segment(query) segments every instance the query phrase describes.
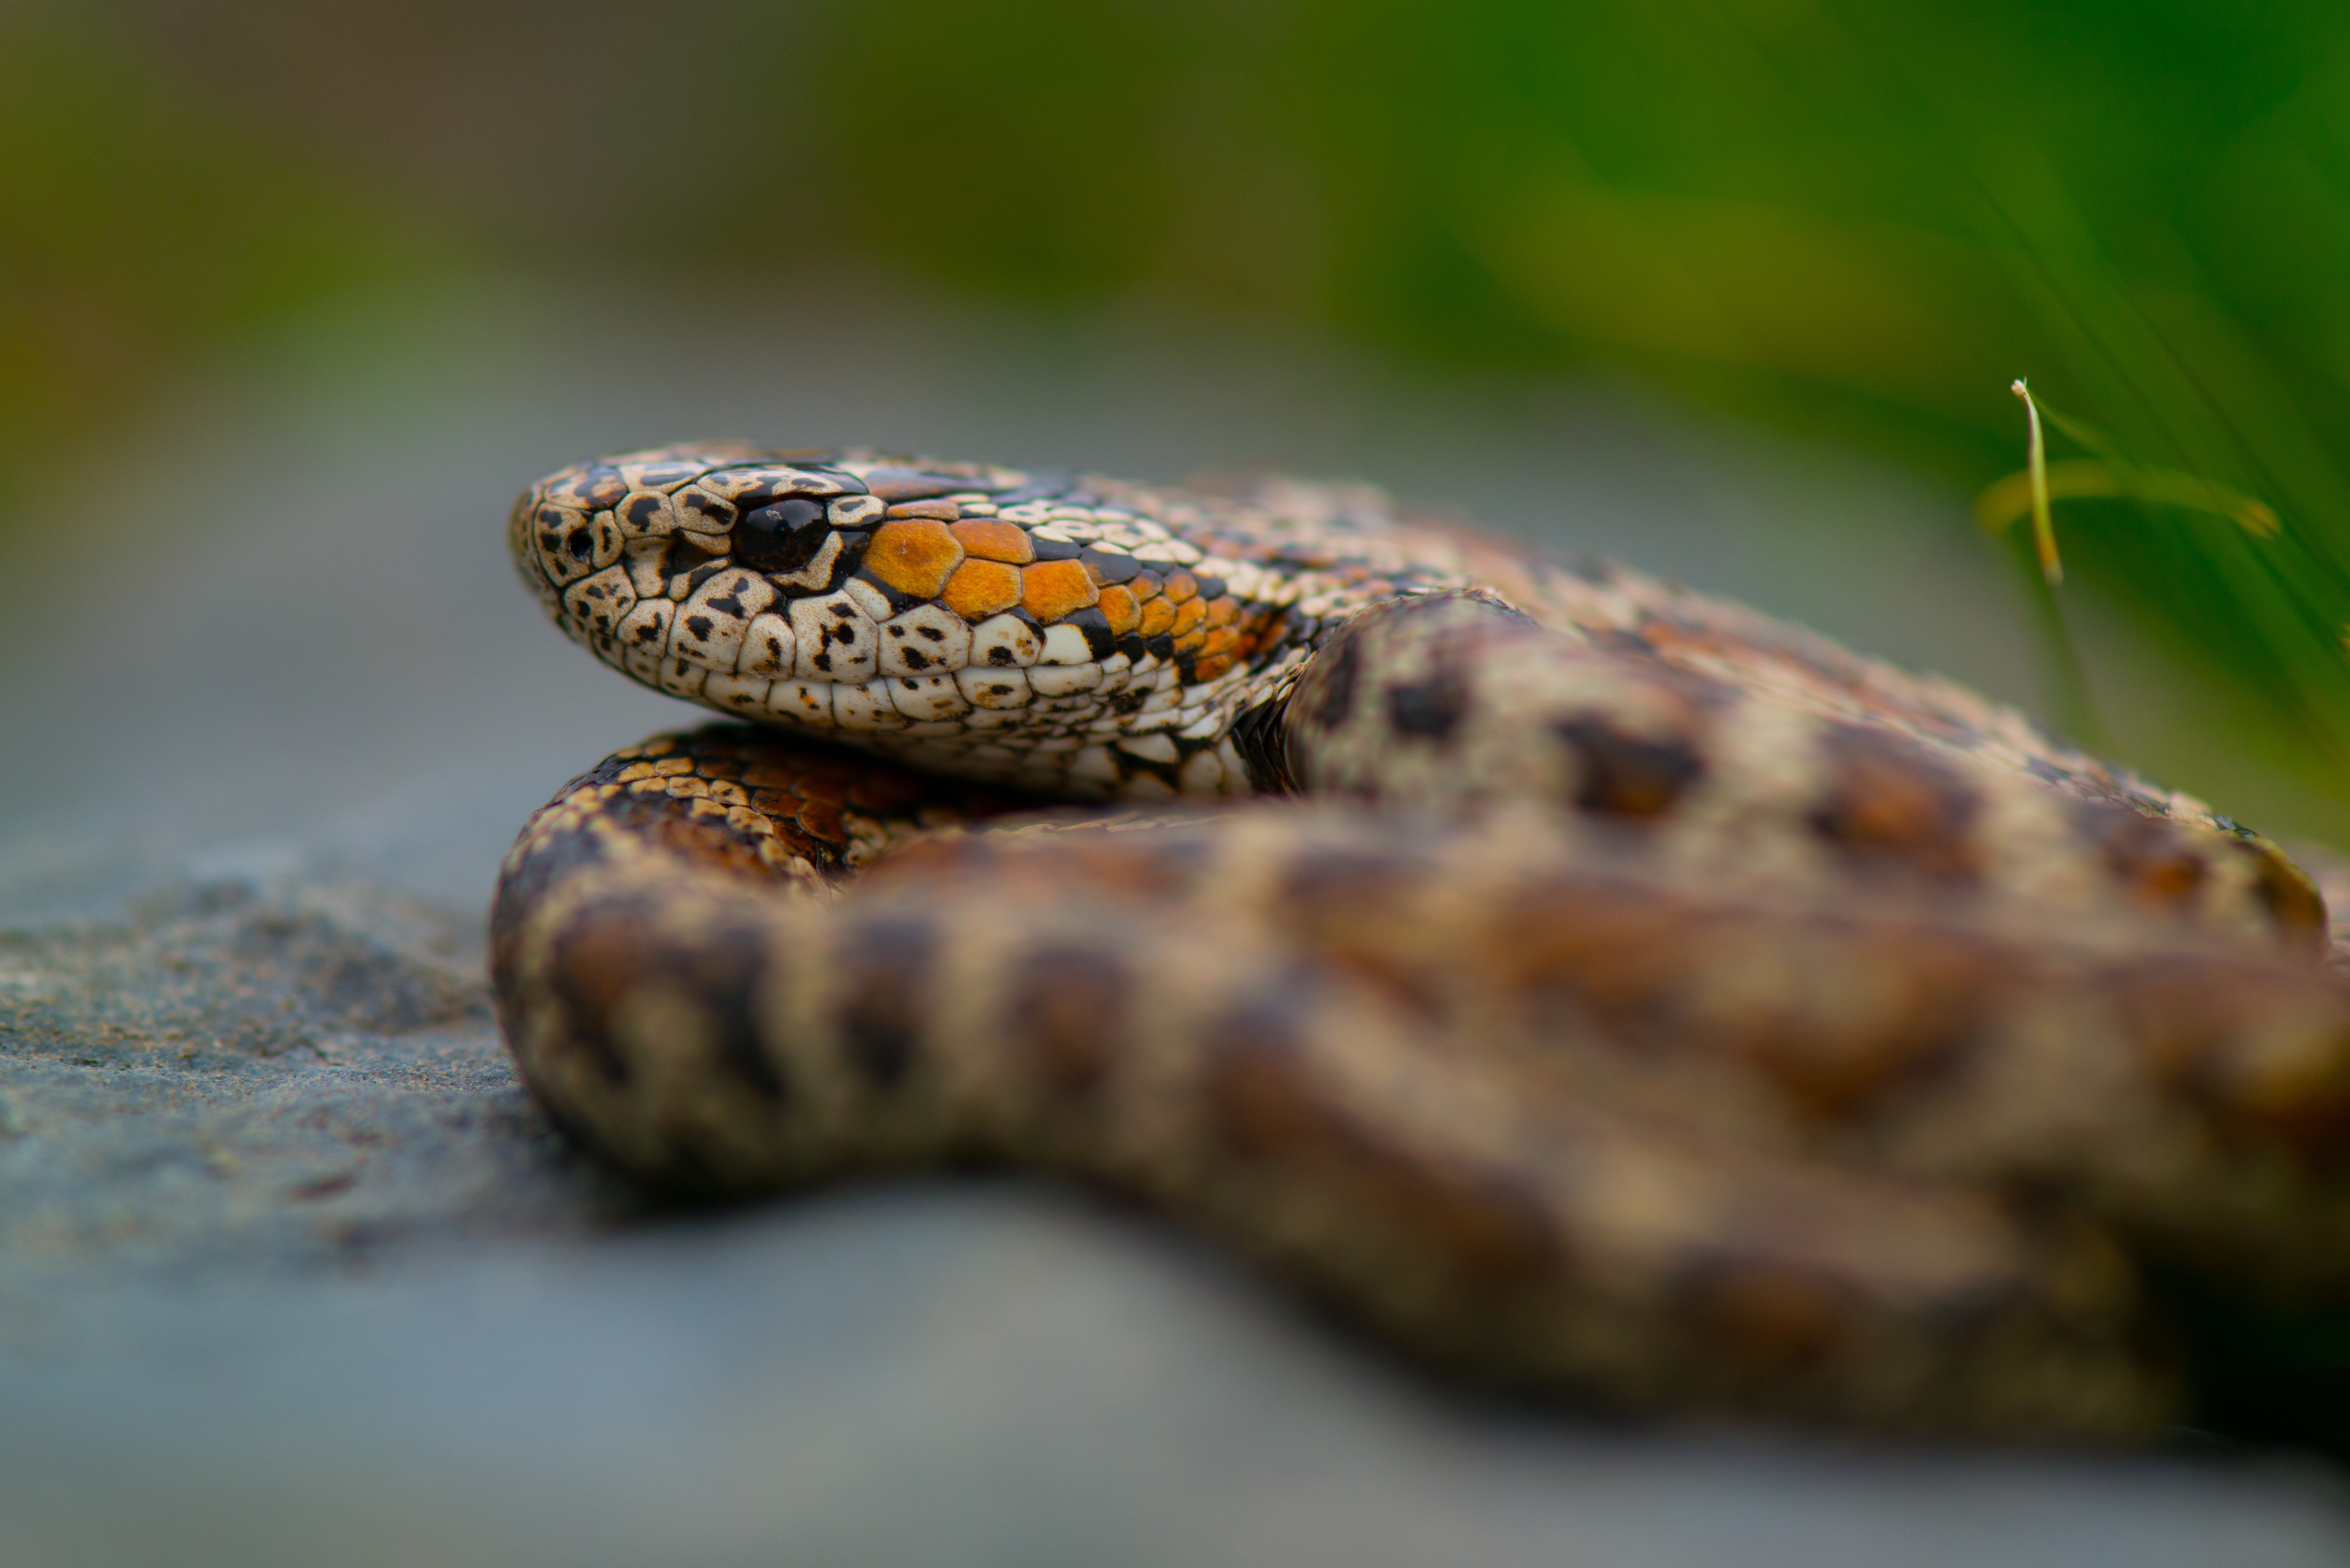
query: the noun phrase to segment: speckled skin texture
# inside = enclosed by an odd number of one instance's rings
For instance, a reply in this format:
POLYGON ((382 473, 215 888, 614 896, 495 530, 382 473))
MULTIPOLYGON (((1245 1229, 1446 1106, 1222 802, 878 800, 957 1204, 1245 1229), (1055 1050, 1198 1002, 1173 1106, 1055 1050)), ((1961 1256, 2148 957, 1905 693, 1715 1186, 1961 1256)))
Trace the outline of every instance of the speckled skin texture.
POLYGON ((1372 493, 1271 482, 1220 497, 842 452, 773 453, 714 447, 638 454, 565 471, 518 502, 510 535, 525 575, 567 632, 634 677, 760 722, 648 741, 577 778, 523 831, 493 911, 493 969, 503 1024, 535 1096, 579 1142, 644 1181, 687 1194, 769 1191, 860 1170, 974 1160, 1060 1170, 1119 1189, 1230 1241, 1401 1345, 1473 1374, 1636 1409, 1727 1410, 1910 1429, 2110 1438, 2150 1431, 2172 1411, 2174 1372, 2136 1282, 2149 1264, 2281 1293, 2339 1293, 2350 1272, 2350 1006, 2315 887, 2272 845, 2193 802, 2074 752, 1973 694, 1606 565, 1553 565, 1468 534, 1397 517, 1372 493), (1037 797, 1159 799, 1151 815, 1036 815, 1037 797))

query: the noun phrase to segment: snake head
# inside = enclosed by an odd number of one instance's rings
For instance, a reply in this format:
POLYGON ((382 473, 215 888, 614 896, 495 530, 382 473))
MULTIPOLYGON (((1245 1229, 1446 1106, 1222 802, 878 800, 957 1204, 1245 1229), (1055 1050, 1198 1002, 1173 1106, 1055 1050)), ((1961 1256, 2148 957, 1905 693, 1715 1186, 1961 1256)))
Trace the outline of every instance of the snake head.
POLYGON ((518 498, 509 522, 509 545, 523 577, 563 630, 616 668, 662 691, 761 722, 822 731, 944 771, 1083 794, 1139 790, 1146 774, 1165 789, 1211 793, 1245 786, 1243 771, 1217 734, 1173 736, 1205 704, 1237 711, 1272 607, 1249 602, 1258 568, 1211 557, 1155 516, 1149 497, 1101 482, 843 449, 773 450, 720 442, 655 449, 578 464, 546 477, 518 498), (1121 746, 995 748, 1003 757, 977 756, 999 731, 1062 732, 1107 717, 1132 736, 1121 746))

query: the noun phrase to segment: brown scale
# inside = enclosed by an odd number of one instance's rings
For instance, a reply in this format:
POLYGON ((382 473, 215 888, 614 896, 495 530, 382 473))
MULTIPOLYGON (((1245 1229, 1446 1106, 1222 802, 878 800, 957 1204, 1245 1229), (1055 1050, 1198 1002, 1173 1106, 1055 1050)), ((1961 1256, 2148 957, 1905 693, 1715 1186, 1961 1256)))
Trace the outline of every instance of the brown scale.
MULTIPOLYGON (((865 1169, 985 1159, 1067 1172, 1125 1190, 1249 1252, 1408 1347, 1468 1372, 1616 1404, 1789 1414, 1908 1428, 2118 1436, 2161 1418, 2168 1376, 2129 1336, 2130 1280, 2098 1238, 2022 1224, 1974 1192, 1871 1179, 1710 1137, 1604 1095, 1562 1092, 1540 1063, 1409 1026, 1345 974, 1210 912, 1136 896, 1104 901, 998 873, 1018 846, 1148 837, 1154 828, 1104 824, 1092 833, 1012 833, 970 867, 880 877, 831 907, 767 896, 737 876, 639 861, 584 867, 501 915, 498 990, 526 1081, 561 1126, 637 1177, 679 1191, 759 1191, 865 1169)), ((696 798, 645 794, 686 816, 696 798)))
MULTIPOLYGON (((2063 804, 2043 811, 2061 836, 2026 872, 2051 866, 2060 853, 2079 857, 2082 873, 2068 897, 2162 909, 2216 933, 2259 932, 2311 951, 2325 943, 2325 906, 2306 877, 2265 838, 2127 803, 2064 796, 2022 779, 2012 770, 1882 729, 1825 718, 1747 696, 1716 680, 1568 640, 1483 595, 1456 595, 1400 601, 1362 613, 1326 646, 1291 691, 1282 722, 1277 765, 1292 787, 1425 809, 1471 810, 1534 798, 1614 822, 1646 821, 1675 833, 1682 817, 1735 822, 1738 838, 1763 837, 1785 857, 1811 846, 1821 876, 1871 869, 1971 887, 1985 882, 1997 843, 1984 828, 1992 794, 2005 790, 2063 804), (1781 745, 1808 744, 1813 767, 1797 792, 1776 783, 1758 794, 1714 757, 1731 724, 1768 720, 1781 745)), ((2038 882, 2017 896, 2045 903, 2056 895, 2038 882)))
MULTIPOLYGON (((724 566, 733 519, 761 501, 857 536, 837 568, 892 607, 939 603, 968 621, 1009 611, 1163 654, 1189 685, 1238 672, 1235 741, 1259 789, 1352 796, 1357 805, 1163 807, 1075 820, 1023 814, 1024 802, 733 726, 658 739, 599 763, 532 819, 507 861, 492 924, 499 1013, 534 1096, 575 1138, 647 1182, 691 1192, 768 1190, 868 1168, 992 1160, 1103 1181, 1236 1246, 1408 1348, 1479 1375, 1634 1408, 1736 1411, 1914 1429, 2128 1437, 2166 1419, 2175 1386, 2134 1274, 2144 1264, 2304 1298, 2350 1295, 2350 961, 2317 966, 2326 905, 2277 848, 2199 805, 2054 743, 2006 709, 1604 564, 1562 568, 1465 532, 1394 517, 1376 497, 1272 486, 1225 499, 841 451, 784 453, 723 445, 634 454, 557 474, 516 505, 509 540, 541 602, 591 644, 626 595, 575 587, 620 557, 627 530, 672 529, 691 594, 724 566), (1213 571, 1051 537, 1049 505, 1119 506, 1295 591, 1278 606, 1230 592, 1213 571)), ((1138 759, 1119 777, 1166 787, 1185 769, 1138 759)), ((1224 738, 1187 726, 1179 759, 1224 738)), ((1139 714, 1139 690, 1095 711, 1139 714)))
POLYGON ((2350 990, 2327 971, 2280 955, 2207 950, 2118 908, 2097 919, 2019 924, 2012 911, 1924 888, 1859 919, 1835 889, 1724 894, 1626 841, 1424 827, 1407 832, 1324 807, 1278 817, 1113 829, 1113 819, 1046 834, 985 833, 918 846, 878 867, 874 885, 891 888, 949 872, 1045 897, 1055 888, 1118 898, 1328 962, 1432 1028, 1520 1048, 1720 1131, 1853 1163, 2037 1191, 2061 1187, 2105 1218, 2156 1234, 2167 1260, 2304 1280, 2350 1279, 2350 1195, 2340 1168, 2350 1131, 2350 990), (2100 1107, 2100 1138, 2085 1141, 2063 1105, 2080 1081, 2126 1091, 2100 1107), (2138 1151, 2169 1147, 2156 1189, 2125 1168, 2138 1151))

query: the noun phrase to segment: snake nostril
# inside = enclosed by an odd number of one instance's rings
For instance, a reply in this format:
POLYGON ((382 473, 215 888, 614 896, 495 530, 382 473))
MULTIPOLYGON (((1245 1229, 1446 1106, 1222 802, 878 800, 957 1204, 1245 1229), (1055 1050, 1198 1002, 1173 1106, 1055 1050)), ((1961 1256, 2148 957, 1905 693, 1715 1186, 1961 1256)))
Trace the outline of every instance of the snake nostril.
POLYGON ((735 532, 735 553, 743 564, 762 572, 795 572, 812 559, 829 532, 824 505, 803 497, 790 497, 753 511, 743 517, 735 532))

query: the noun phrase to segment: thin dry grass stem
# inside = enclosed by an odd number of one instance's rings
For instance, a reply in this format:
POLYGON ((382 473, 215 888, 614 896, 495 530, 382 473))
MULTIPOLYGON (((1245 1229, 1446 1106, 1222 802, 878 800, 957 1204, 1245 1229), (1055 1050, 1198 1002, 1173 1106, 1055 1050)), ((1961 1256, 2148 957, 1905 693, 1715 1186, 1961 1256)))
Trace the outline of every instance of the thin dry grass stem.
POLYGON ((2026 406, 2029 430, 2026 470, 2000 478, 1979 493, 1974 505, 1979 523, 1989 532, 2002 532, 2028 515, 2032 519, 2035 546, 2043 576, 2051 587, 2061 585, 2064 575, 2054 531, 2052 504, 2056 499, 2125 499, 2223 516, 2258 539, 2274 538, 2282 530, 2276 511, 2263 501, 2202 476, 2173 469, 2142 465, 2127 460, 2102 432, 2042 404, 2019 377, 2010 389, 2026 406), (2043 418, 2093 453, 2094 457, 2048 462, 2043 418))

